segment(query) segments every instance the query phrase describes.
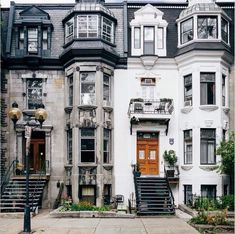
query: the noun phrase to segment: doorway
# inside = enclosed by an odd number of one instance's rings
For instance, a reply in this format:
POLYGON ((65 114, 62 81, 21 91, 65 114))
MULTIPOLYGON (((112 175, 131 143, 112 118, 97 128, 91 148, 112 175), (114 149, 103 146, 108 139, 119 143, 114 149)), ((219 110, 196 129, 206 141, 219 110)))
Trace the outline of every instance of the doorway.
POLYGON ((137 162, 139 165, 140 170, 142 175, 158 175, 159 173, 159 134, 156 132, 141 132, 137 133, 137 162))

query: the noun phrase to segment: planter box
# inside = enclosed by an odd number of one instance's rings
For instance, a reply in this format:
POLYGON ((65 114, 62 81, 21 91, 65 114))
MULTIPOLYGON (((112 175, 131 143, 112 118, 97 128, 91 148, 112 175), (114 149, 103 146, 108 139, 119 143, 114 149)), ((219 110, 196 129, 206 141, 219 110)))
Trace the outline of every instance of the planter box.
POLYGON ((170 169, 169 171, 169 169, 165 172, 167 173, 167 177, 173 178, 175 173, 175 170, 174 169, 170 169))

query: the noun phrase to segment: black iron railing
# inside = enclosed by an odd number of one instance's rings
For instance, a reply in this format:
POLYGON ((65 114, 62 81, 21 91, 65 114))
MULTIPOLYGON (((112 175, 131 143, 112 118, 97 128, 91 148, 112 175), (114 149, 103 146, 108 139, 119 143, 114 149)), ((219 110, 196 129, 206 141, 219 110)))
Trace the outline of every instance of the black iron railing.
POLYGON ((135 189, 136 201, 136 209, 139 210, 140 197, 139 196, 137 182, 137 178, 140 177, 140 173, 138 169, 138 165, 137 164, 133 164, 132 166, 133 170, 134 184, 135 189))
POLYGON ((170 196, 171 202, 173 206, 174 207, 175 207, 175 203, 173 194, 170 186, 168 177, 167 172, 165 166, 164 167, 164 171, 167 184, 168 189, 170 192, 170 196))
POLYGON ((64 183, 60 183, 59 191, 56 199, 53 206, 53 209, 56 209, 60 206, 61 202, 62 195, 64 188, 64 183))
POLYGON ((13 160, 9 167, 8 168, 5 174, 2 179, 1 184, 1 196, 4 192, 5 188, 9 182, 11 177, 14 175, 15 175, 16 168, 18 161, 19 160, 13 160))

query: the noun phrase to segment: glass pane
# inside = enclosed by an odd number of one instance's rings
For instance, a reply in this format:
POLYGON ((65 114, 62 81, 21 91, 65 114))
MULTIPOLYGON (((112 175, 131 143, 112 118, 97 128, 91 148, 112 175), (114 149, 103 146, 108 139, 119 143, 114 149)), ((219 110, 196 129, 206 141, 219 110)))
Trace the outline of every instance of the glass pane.
POLYGON ((145 159, 145 151, 143 150, 139 150, 139 157, 138 155, 139 159, 145 159))
POLYGON ((198 38, 203 39, 217 38, 217 18, 215 17, 198 17, 198 38))
POLYGON ((207 157, 206 159, 207 155, 207 142, 202 140, 201 141, 201 148, 200 152, 201 156, 200 159, 201 157, 201 164, 207 164, 207 157))
POLYGON ((181 42, 184 43, 185 43, 193 39, 193 19, 190 19, 186 21, 181 24, 181 42))
POLYGON ((95 152, 93 151, 81 151, 81 162, 95 162, 95 152))
POLYGON ((209 141, 208 144, 208 163, 210 164, 215 163, 215 148, 214 141, 209 141))
POLYGON ((31 80, 27 80, 27 90, 28 104, 28 108, 31 109, 36 109, 38 104, 42 103, 42 80, 35 80, 29 79, 31 80))
POLYGON ((85 129, 81 129, 81 136, 84 137, 95 136, 95 130, 93 129, 87 128, 83 128, 85 129))
POLYGON ((81 139, 81 150, 94 150, 95 149, 94 140, 95 139, 81 139))
POLYGON ((144 40, 147 41, 153 41, 154 39, 154 27, 144 27, 144 40))
POLYGON ((138 27, 139 28, 135 27, 134 30, 134 48, 139 49, 140 47, 140 28, 138 27))
POLYGON ((164 33, 163 28, 158 28, 157 31, 157 47, 159 48, 163 48, 164 47, 163 44, 163 31, 164 33))
POLYGON ((149 159, 151 160, 155 160, 156 158, 156 151, 154 150, 150 150, 149 155, 149 159))

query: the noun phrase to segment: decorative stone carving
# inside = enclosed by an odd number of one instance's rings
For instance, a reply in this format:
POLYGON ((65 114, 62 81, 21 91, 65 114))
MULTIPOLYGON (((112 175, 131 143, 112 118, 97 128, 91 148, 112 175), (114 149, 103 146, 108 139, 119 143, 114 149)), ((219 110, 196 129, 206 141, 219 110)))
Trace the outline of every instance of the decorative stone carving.
POLYGON ((222 108, 225 114, 228 114, 230 110, 230 108, 226 107, 224 107, 222 108))
POLYGON ((202 165, 204 166, 199 166, 199 168, 205 171, 213 171, 217 169, 218 169, 218 165, 205 165, 207 166, 202 165))
POLYGON ((111 112, 105 111, 104 112, 104 123, 103 124, 105 128, 111 129, 112 127, 112 116, 111 112))
POLYGON ((210 112, 211 111, 217 110, 218 108, 218 106, 212 105, 201 105, 203 106, 199 106, 199 109, 210 112))
POLYGON ((109 167, 109 169, 106 167, 104 167, 103 174, 104 177, 103 178, 104 184, 112 184, 112 168, 109 167))
POLYGON ((80 167, 79 170, 79 184, 82 185, 96 185, 96 175, 97 171, 96 167, 80 167))
POLYGON ((185 107, 181 109, 181 112, 185 114, 187 114, 191 112, 193 108, 194 107, 189 106, 191 107, 185 107))
POLYGON ((79 113, 79 126, 82 127, 95 127, 97 126, 96 119, 96 110, 94 109, 92 110, 80 110, 79 113))
POLYGON ((194 167, 192 166, 181 166, 181 169, 185 171, 188 171, 192 169, 194 167))

